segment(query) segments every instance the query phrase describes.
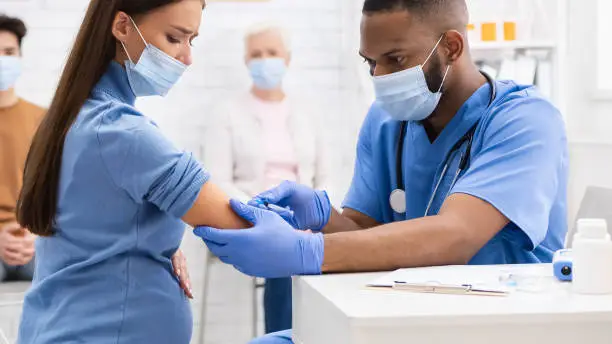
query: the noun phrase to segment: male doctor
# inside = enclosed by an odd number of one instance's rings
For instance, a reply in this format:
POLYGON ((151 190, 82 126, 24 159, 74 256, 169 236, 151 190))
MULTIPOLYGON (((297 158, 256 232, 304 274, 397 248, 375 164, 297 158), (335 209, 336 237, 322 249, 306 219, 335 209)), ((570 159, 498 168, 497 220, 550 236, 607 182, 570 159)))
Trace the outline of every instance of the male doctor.
MULTIPOLYGON (((270 278, 296 275, 341 272, 383 271, 413 267, 462 264, 506 264, 550 262, 554 252, 562 247, 566 231, 566 188, 568 173, 567 143, 563 121, 559 111, 532 86, 522 86, 510 81, 492 81, 480 72, 471 59, 466 34, 468 15, 465 0, 365 0, 361 28, 361 54, 371 67, 377 99, 363 124, 358 143, 354 177, 341 214, 332 208, 326 193, 288 182, 260 195, 247 205, 232 200, 232 209, 254 225, 252 229, 231 231, 200 227, 195 232, 220 259, 248 275, 270 278)), ((258 339, 256 343, 290 343, 290 333, 286 332, 258 339)))

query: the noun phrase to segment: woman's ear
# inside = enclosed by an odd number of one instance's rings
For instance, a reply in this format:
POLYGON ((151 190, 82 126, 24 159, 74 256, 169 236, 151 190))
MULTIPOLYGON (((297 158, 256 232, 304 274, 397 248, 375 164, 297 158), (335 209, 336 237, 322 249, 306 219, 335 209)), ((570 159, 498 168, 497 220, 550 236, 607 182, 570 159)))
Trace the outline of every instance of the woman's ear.
POLYGON ((119 41, 125 43, 132 26, 131 20, 129 16, 124 12, 119 11, 115 16, 112 26, 112 33, 115 38, 119 41))

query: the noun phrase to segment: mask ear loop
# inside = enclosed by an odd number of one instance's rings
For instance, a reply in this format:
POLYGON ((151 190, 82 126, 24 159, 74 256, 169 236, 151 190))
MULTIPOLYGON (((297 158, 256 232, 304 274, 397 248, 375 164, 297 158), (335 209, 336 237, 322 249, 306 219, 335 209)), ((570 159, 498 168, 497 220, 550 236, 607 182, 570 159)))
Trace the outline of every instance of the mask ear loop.
POLYGON ((449 65, 448 65, 442 81, 439 89, 438 92, 441 92, 446 78, 450 70, 451 66, 449 65))
POLYGON ((433 55, 437 48, 441 42, 444 36, 444 33, 439 39, 434 47, 428 56, 423 64, 423 66, 425 66, 429 60, 433 55))
MULTIPOLYGON (((135 22, 131 16, 128 16, 134 27, 144 43, 145 43, 146 46, 148 44, 144 38, 141 32, 135 22)), ((120 42, 130 62, 134 63, 134 62, 131 58, 125 45, 122 41, 120 42)))
MULTIPOLYGON (((444 34, 442 34, 434 47, 426 59, 423 65, 424 66, 426 65, 429 60, 433 55, 439 45, 444 37, 444 34)), ((438 92, 441 92, 442 90, 443 85, 448 74, 451 66, 449 65, 447 68, 440 86, 438 90, 438 92)))
POLYGON ((144 38, 142 34, 132 17, 131 16, 129 17, 134 27, 140 36, 145 45, 147 45, 148 44, 146 40, 144 38))

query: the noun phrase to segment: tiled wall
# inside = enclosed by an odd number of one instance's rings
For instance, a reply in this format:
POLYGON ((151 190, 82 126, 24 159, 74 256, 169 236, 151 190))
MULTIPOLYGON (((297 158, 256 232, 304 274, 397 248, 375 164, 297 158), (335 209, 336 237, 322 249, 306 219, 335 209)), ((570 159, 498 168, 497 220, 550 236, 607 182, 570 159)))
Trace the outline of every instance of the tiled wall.
MULTIPOLYGON (((356 2, 348 0, 274 0, 266 2, 210 2, 203 15, 201 35, 195 42, 194 53, 195 63, 167 98, 145 99, 138 104, 145 114, 153 118, 178 145, 199 154, 201 137, 211 109, 218 101, 236 92, 246 91, 249 86, 248 76, 243 60, 243 31, 252 24, 264 20, 276 21, 286 26, 292 34, 293 64, 286 81, 286 87, 291 94, 306 98, 319 105, 317 114, 324 122, 320 129, 330 139, 329 148, 335 153, 337 189, 331 192, 342 195, 350 181, 356 136, 367 107, 360 91, 360 83, 355 72, 358 25, 356 2)), ((18 90, 22 96, 42 105, 47 105, 50 101, 67 53, 73 40, 87 5, 87 0, 0 0, 0 11, 23 18, 31 29, 24 46, 24 74, 18 85, 18 90)))

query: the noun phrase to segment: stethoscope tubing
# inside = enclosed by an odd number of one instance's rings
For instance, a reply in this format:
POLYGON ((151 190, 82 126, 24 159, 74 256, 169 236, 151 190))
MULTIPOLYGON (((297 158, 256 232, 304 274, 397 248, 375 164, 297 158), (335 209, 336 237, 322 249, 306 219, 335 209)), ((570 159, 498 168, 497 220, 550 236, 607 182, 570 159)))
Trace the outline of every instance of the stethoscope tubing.
MULTIPOLYGON (((440 186, 448 171, 449 163, 461 148, 467 141, 466 153, 462 153, 459 165, 445 198, 446 199, 449 195, 453 187, 457 181, 461 173, 469 167, 472 146, 474 135, 479 123, 478 121, 451 149, 446 156, 444 160, 444 167, 428 202, 424 216, 428 216, 440 186)), ((397 184, 398 188, 393 191, 392 195, 397 192, 403 192, 405 196, 405 187, 402 170, 403 160, 403 149, 406 135, 407 121, 400 122, 400 129, 396 153, 396 166, 397 184)), ((491 94, 487 109, 488 110, 496 99, 497 93, 495 82, 488 74, 481 72, 486 79, 491 88, 491 94)), ((390 197, 391 208, 398 213, 405 213, 405 207, 399 207, 394 205, 390 197), (398 211, 399 208, 403 208, 404 211, 398 211)))

